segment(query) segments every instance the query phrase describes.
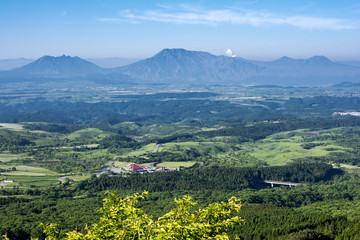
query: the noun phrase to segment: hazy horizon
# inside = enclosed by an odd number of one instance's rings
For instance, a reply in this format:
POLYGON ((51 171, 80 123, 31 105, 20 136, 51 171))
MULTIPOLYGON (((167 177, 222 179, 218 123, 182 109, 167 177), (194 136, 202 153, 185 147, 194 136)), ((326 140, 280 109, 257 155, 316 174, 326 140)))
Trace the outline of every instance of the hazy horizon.
MULTIPOLYGON (((138 61, 152 57, 161 51, 165 49, 180 49, 178 48, 165 48, 161 50, 160 51, 148 56, 141 58, 121 57, 122 56, 104 57, 84 57, 77 55, 59 54, 61 55, 51 55, 47 54, 34 58, 19 57, 11 58, 0 58, 0 61, 9 60, 19 60, 21 59, 26 60, 30 60, 34 61, 40 58, 45 56, 58 57, 65 56, 74 57, 78 57, 88 61, 99 60, 121 59, 122 60, 131 60, 138 61)), ((311 57, 323 56, 335 62, 350 62, 354 61, 355 62, 360 61, 360 56, 359 59, 334 59, 324 55, 312 55, 307 57, 301 58, 297 58, 285 55, 275 58, 258 58, 260 59, 254 58, 247 58, 247 60, 262 61, 274 61, 279 59, 283 57, 289 57, 289 58, 297 60, 306 59, 313 58, 311 57)), ((216 56, 227 56, 229 55, 225 53, 221 54, 215 54, 211 52, 208 53, 215 55, 216 56)), ((191 51, 199 51, 197 50, 192 50, 186 49, 184 50, 191 51)), ((235 55, 237 56, 234 57, 238 57, 243 58, 245 57, 235 55)), ((203 52, 208 52, 206 51, 200 51, 203 52)), ((230 50, 232 49, 228 49, 226 50, 230 50)))
POLYGON ((98 1, 94 0, 88 1, 29 1, 21 0, 17 1, 3 0, 0 4, 0 59, 28 58, 35 59, 45 55, 59 56, 64 54, 84 58, 108 58, 112 57, 141 59, 150 57, 165 48, 183 48, 189 50, 210 52, 215 55, 225 55, 228 49, 236 56, 254 60, 274 60, 285 56, 296 59, 303 59, 315 56, 324 56, 335 61, 358 61, 360 54, 360 4, 356 1, 274 1, 183 1, 179 3, 175 1, 98 1))

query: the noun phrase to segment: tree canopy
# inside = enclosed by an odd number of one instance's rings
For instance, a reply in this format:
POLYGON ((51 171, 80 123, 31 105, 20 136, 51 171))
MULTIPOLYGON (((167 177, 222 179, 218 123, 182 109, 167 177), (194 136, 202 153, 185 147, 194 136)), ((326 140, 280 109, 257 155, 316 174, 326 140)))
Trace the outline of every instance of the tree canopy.
MULTIPOLYGON (((169 212, 155 220, 140 209, 136 207, 139 201, 147 196, 149 192, 138 193, 122 198, 117 193, 108 192, 100 212, 103 214, 98 223, 86 228, 87 232, 83 233, 76 230, 67 233, 66 239, 76 240, 103 239, 207 239, 229 239, 226 232, 228 228, 245 221, 235 214, 240 211, 241 205, 240 200, 235 197, 231 197, 227 202, 215 203, 211 204, 207 207, 193 211, 190 209, 197 204, 187 195, 179 199, 175 198, 178 207, 173 209, 169 212)), ((54 240, 58 239, 58 232, 56 228, 57 224, 48 224, 44 226, 44 233, 47 235, 46 240, 54 240)), ((5 235, 5 239, 9 239, 5 235)))

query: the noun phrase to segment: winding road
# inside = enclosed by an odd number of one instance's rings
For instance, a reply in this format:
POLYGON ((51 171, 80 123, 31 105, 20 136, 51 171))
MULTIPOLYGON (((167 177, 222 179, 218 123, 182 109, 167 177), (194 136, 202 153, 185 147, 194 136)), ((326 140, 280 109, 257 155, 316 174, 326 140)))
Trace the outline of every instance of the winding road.
POLYGON ((63 177, 60 177, 56 179, 58 180, 62 183, 66 182, 65 181, 63 177))
MULTIPOLYGON (((303 155, 299 155, 291 157, 290 157, 287 159, 286 160, 282 165, 286 165, 286 163, 290 160, 294 158, 299 157, 306 155, 307 154, 301 154, 303 155)), ((298 149, 307 151, 311 153, 312 156, 314 153, 312 150, 307 150, 303 148, 299 145, 296 145, 296 149, 297 147, 298 149)))
POLYGON ((156 153, 158 150, 160 146, 160 144, 157 144, 154 150, 153 149, 153 153, 156 153))

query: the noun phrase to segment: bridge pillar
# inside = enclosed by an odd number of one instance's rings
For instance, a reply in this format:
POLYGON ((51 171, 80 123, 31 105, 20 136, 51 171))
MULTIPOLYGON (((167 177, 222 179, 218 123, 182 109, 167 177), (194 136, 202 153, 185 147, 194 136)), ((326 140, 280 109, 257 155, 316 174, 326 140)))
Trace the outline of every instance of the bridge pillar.
POLYGON ((271 181, 271 186, 273 189, 274 185, 271 181))

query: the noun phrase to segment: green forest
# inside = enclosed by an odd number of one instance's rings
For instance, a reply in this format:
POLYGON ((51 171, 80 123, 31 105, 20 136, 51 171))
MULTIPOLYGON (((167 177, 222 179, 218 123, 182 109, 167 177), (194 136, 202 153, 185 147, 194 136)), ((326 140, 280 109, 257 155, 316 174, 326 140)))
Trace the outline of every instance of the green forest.
MULTIPOLYGON (((132 86, 125 95, 103 92, 99 101, 90 102, 92 93, 79 92, 76 101, 72 98, 73 92, 63 94, 61 99, 56 95, 46 94, 44 98, 2 97, 0 103, 0 233, 0 239, 44 239, 53 233, 55 239, 60 239, 76 229, 77 234, 91 234, 86 226, 91 226, 93 233, 103 223, 101 218, 109 205, 104 205, 104 199, 115 206, 126 199, 132 199, 138 204, 126 206, 142 214, 136 215, 148 224, 155 222, 161 224, 180 207, 190 204, 186 214, 202 217, 192 219, 189 223, 204 224, 202 212, 216 207, 217 211, 228 209, 231 205, 223 205, 230 199, 240 199, 241 209, 225 216, 234 221, 218 230, 208 230, 210 235, 225 234, 232 239, 360 239, 360 117, 335 113, 360 112, 359 88, 333 87, 316 89, 263 87, 235 87, 229 91, 229 87, 207 87, 203 89, 188 89, 175 92, 165 86, 142 88, 132 86), (141 165, 143 171, 130 170, 126 167, 134 163, 141 165), (143 94, 144 88, 151 94, 143 94), (48 226, 57 226, 56 231, 48 226)), ((202 236, 203 232, 199 231, 187 236, 202 236)), ((127 218, 118 223, 120 228, 127 218)), ((158 234, 155 228, 151 234, 158 234)), ((133 239, 141 239, 140 234, 133 239)))

